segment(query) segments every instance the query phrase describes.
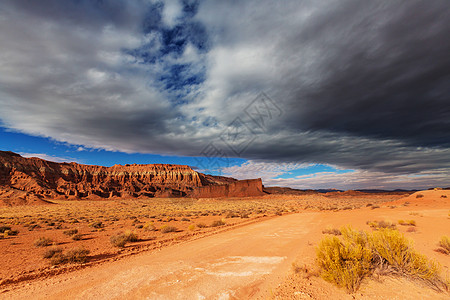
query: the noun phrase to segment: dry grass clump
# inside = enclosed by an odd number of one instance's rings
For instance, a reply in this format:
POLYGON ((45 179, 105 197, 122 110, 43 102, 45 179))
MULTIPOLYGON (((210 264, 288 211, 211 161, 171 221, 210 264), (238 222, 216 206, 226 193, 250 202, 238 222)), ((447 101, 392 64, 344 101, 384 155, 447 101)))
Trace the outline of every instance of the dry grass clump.
POLYGON ((48 259, 56 255, 57 254, 61 254, 63 252, 62 248, 58 247, 54 247, 46 250, 43 255, 44 258, 48 259))
POLYGON ((53 244, 53 240, 49 238, 44 237, 40 237, 34 241, 34 245, 37 247, 45 247, 53 244))
POLYGON ((121 248, 125 247, 125 245, 129 242, 134 242, 138 241, 138 237, 134 232, 130 231, 125 231, 127 232, 122 232, 117 234, 110 237, 110 241, 113 246, 121 248))
POLYGON ((415 220, 399 220, 398 223, 399 225, 406 226, 416 226, 416 224, 415 220))
POLYGON ((450 254, 450 238, 446 236, 443 236, 439 242, 439 252, 445 253, 446 254, 450 254))
POLYGON ((322 231, 323 234, 328 234, 335 235, 337 236, 342 234, 340 230, 336 228, 327 228, 323 230, 322 231))
POLYGON ((409 215, 418 216, 423 217, 423 214, 422 214, 418 212, 410 212, 409 215))
POLYGON ((81 247, 79 248, 70 249, 66 252, 65 256, 68 262, 75 263, 85 263, 87 260, 87 256, 90 252, 89 250, 81 247))
POLYGON ((308 279, 313 276, 319 276, 319 273, 314 269, 306 265, 300 266, 298 263, 294 262, 292 264, 292 269, 295 274, 302 274, 304 279, 305 278, 308 279))
POLYGON ((326 280, 346 289, 347 291, 352 292, 357 290, 360 284, 361 280, 371 272, 371 267, 372 253, 367 247, 367 238, 363 233, 355 232, 348 228, 343 230, 343 241, 334 236, 324 238, 320 243, 317 249, 317 261, 321 271, 321 276, 326 280))
POLYGON ((216 220, 212 222, 210 226, 211 227, 217 227, 222 226, 226 224, 223 220, 216 220))
POLYGON ((197 226, 199 228, 205 228, 208 226, 204 223, 198 223, 197 226))
POLYGON ((414 279, 421 280, 437 290, 448 289, 447 283, 439 276, 439 266, 414 250, 410 241, 405 238, 401 233, 396 230, 388 228, 380 228, 376 231, 369 233, 354 230, 349 227, 341 229, 342 235, 342 239, 335 237, 327 237, 321 241, 317 249, 317 262, 321 270, 321 276, 326 280, 346 289, 350 292, 356 291, 361 283, 361 280, 370 275, 376 270, 382 273, 404 276, 414 279))
POLYGON ((147 231, 156 231, 156 227, 154 226, 153 222, 147 222, 143 227, 144 230, 147 231))
POLYGON ((161 227, 160 230, 161 233, 165 233, 176 232, 178 229, 176 227, 167 225, 165 225, 161 227))
POLYGON ((194 224, 192 224, 188 226, 188 228, 190 231, 194 231, 196 229, 196 225, 194 224))
POLYGON ((6 226, 2 225, 1 227, 0 225, 0 233, 3 235, 0 235, 0 238, 8 238, 10 236, 14 236, 18 235, 19 231, 17 230, 12 230, 10 226, 6 226))
POLYGON ((370 226, 372 228, 376 230, 381 229, 379 228, 384 228, 395 229, 396 227, 397 226, 393 223, 386 221, 367 221, 366 224, 370 226))
POLYGON ((100 221, 97 221, 90 223, 89 226, 94 228, 99 229, 104 227, 104 224, 100 221))
POLYGON ((48 249, 44 254, 44 258, 50 259, 50 263, 53 265, 57 265, 67 263, 85 263, 88 258, 89 250, 82 247, 79 248, 69 249, 65 254, 61 248, 56 248, 48 249))
POLYGON ((72 236, 78 233, 78 229, 71 229, 63 231, 63 235, 64 234, 68 236, 72 236))
POLYGON ((83 234, 78 233, 76 234, 75 234, 71 236, 72 240, 77 241, 82 240, 83 238, 83 234))

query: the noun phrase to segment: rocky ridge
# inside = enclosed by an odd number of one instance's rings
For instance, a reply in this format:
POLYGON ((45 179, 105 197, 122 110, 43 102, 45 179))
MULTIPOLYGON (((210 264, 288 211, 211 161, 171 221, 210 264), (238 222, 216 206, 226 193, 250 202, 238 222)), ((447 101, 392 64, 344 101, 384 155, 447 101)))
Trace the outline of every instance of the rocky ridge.
POLYGON ((132 197, 228 197, 235 194, 239 196, 254 196, 262 194, 262 180, 238 181, 232 178, 202 174, 185 165, 163 164, 138 164, 116 165, 108 167, 70 163, 59 163, 48 161, 38 158, 25 158, 16 153, 5 151, 0 151, 0 196, 14 194, 23 199, 50 199, 66 199, 132 197), (208 190, 202 189, 209 186, 227 186, 227 188, 212 188, 208 195, 208 190), (229 192, 237 188, 242 191, 238 193, 229 192), (194 192, 201 187, 203 192, 194 192))

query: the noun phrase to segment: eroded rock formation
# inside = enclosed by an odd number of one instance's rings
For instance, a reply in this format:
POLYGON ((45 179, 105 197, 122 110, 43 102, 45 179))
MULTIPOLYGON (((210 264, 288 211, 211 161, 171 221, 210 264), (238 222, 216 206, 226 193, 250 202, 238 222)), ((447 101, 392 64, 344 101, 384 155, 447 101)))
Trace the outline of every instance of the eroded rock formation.
MULTIPOLYGON (((115 165, 111 167, 96 166, 73 163, 57 163, 35 158, 25 158, 13 152, 0 151, 0 188, 4 191, 9 190, 25 192, 15 194, 30 198, 50 199, 61 198, 65 199, 131 197, 183 197, 188 195, 195 197, 237 197, 261 195, 262 187, 261 181, 238 181, 232 178, 207 175, 194 171, 191 167, 183 165, 163 164, 149 164, 115 165)), ((3 192, 4 196, 13 194, 3 192)))
POLYGON ((263 187, 261 179, 251 179, 247 180, 234 181, 232 183, 220 185, 212 185, 199 187, 190 192, 189 196, 196 198, 206 198, 229 197, 242 197, 261 196, 265 194, 263 191, 263 187))

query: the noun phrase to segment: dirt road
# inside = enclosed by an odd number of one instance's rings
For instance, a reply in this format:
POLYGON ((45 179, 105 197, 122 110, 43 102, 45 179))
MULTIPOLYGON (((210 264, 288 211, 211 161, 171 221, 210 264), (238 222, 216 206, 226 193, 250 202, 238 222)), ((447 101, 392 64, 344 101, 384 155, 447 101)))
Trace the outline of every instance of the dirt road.
POLYGON ((239 228, 205 238, 168 247, 156 252, 144 253, 121 260, 34 282, 19 288, 0 294, 1 299, 227 299, 264 298, 270 295, 277 284, 281 282, 288 272, 293 261, 304 251, 310 253, 312 245, 307 238, 315 235, 320 229, 319 213, 302 213, 283 216, 239 228))

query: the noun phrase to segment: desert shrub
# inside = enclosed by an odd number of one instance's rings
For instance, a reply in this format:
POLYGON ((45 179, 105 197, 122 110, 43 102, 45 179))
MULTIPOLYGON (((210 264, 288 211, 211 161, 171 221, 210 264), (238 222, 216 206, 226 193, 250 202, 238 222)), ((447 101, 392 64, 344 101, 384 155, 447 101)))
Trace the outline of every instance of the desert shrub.
POLYGON ((425 196, 422 194, 418 194, 417 193, 416 198, 422 198, 425 196))
POLYGON ((72 236, 72 240, 79 241, 77 240, 82 240, 83 236, 83 234, 78 233, 73 235, 72 236))
POLYGON ((63 250, 59 247, 54 247, 56 248, 51 248, 46 250, 43 255, 43 257, 47 259, 51 258, 55 255, 57 254, 61 254, 63 250))
POLYGON ((10 236, 14 236, 18 235, 19 231, 17 230, 4 230, 3 233, 4 234, 0 236, 3 238, 8 238, 10 236))
POLYGON ((442 195, 439 197, 443 198, 447 198, 447 195, 442 195))
POLYGON ((156 229, 156 228, 153 223, 154 222, 147 222, 143 227, 144 230, 147 231, 155 231, 156 229))
POLYGON ((78 229, 71 229, 63 231, 63 235, 64 233, 65 235, 70 236, 74 235, 78 233, 78 229))
POLYGON ((58 248, 50 249, 44 253, 44 258, 49 258, 52 265, 57 265, 67 263, 84 263, 87 261, 88 255, 91 251, 82 247, 80 248, 69 249, 66 253, 63 253, 62 249, 58 248))
POLYGON ((62 252, 60 253, 56 253, 50 258, 50 262, 52 265, 56 265, 63 264, 67 262, 67 259, 63 253, 62 252))
POLYGON ((6 226, 2 225, 1 227, 0 225, 0 233, 4 233, 6 231, 10 231, 11 229, 11 227, 10 226, 6 226))
POLYGON ((42 227, 38 224, 31 224, 28 226, 28 230, 30 231, 34 231, 32 230, 40 228, 42 227))
POLYGON ((104 226, 104 224, 100 221, 95 221, 97 222, 93 222, 89 224, 90 227, 97 228, 97 229, 105 227, 104 226))
POLYGON ((447 254, 450 254, 450 238, 446 236, 443 236, 439 242, 439 247, 443 249, 445 251, 441 251, 447 254))
POLYGON ((416 224, 415 220, 399 220, 398 223, 403 226, 416 226, 416 224))
POLYGON ((417 212, 410 212, 409 215, 418 216, 423 217, 423 215, 421 213, 417 212))
POLYGON ((53 242, 54 241, 49 238, 43 237, 40 237, 34 241, 34 245, 37 247, 45 247, 51 245, 53 242))
POLYGON ((176 232, 177 230, 177 228, 173 226, 165 225, 160 228, 161 233, 165 233, 176 232))
POLYGON ((376 209, 381 207, 378 205, 373 205, 372 204, 371 209, 376 209))
POLYGON ((81 247, 82 248, 78 248, 70 249, 65 253, 65 257, 68 262, 77 263, 84 263, 87 261, 87 257, 90 252, 89 250, 81 247))
POLYGON ((197 227, 201 228, 205 228, 208 226, 204 223, 199 223, 198 222, 197 227))
POLYGON ((414 220, 405 220, 407 221, 402 220, 398 220, 398 224, 405 226, 416 226, 416 221, 414 220))
POLYGON ((222 226, 226 224, 224 221, 220 220, 215 220, 217 221, 213 221, 210 226, 211 227, 215 227, 222 226))
POLYGON ((342 238, 334 237, 327 237, 321 241, 317 249, 317 261, 321 271, 321 276, 326 280, 346 289, 350 292, 356 291, 361 281, 364 277, 368 276, 376 269, 386 273, 405 276, 414 279, 418 279, 437 289, 448 289, 447 283, 439 276, 439 266, 433 261, 428 260, 425 256, 415 252, 410 241, 402 234, 396 230, 388 228, 382 228, 369 234, 351 229, 350 227, 341 228, 342 238))
POLYGON ((122 232, 117 234, 110 237, 110 241, 112 245, 120 248, 124 247, 128 242, 134 242, 138 241, 138 237, 134 232, 130 231, 125 231, 127 232, 122 232))
POLYGON ((239 216, 233 212, 228 212, 226 216, 226 218, 235 218, 239 216))
POLYGON ((185 217, 184 217, 180 220, 183 221, 188 222, 191 220, 189 219, 185 217))
POLYGON ((439 278, 439 267, 435 262, 428 260, 425 256, 414 251, 411 242, 407 239, 399 232, 395 230, 384 229, 373 233, 371 238, 370 243, 375 255, 377 268, 378 267, 384 268, 385 266, 389 266, 393 268, 394 272, 416 279, 420 279, 433 286, 437 287, 441 286, 445 283, 439 278))
POLYGON ((397 226, 393 223, 386 221, 368 221, 366 224, 370 226, 372 228, 376 230, 380 229, 381 228, 386 228, 395 229, 396 227, 397 226))
POLYGON ((341 231, 339 229, 335 228, 327 228, 321 231, 323 232, 321 233, 326 234, 337 235, 341 235, 341 231))
POLYGON ((344 238, 342 241, 336 237, 325 237, 320 243, 317 249, 317 261, 321 271, 321 276, 326 280, 335 284, 340 287, 344 287, 350 292, 356 291, 359 286, 362 279, 370 273, 371 267, 371 261, 372 257, 371 252, 366 246, 366 238, 357 233, 351 231, 351 229, 347 229, 343 234, 344 238))

